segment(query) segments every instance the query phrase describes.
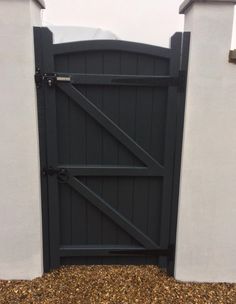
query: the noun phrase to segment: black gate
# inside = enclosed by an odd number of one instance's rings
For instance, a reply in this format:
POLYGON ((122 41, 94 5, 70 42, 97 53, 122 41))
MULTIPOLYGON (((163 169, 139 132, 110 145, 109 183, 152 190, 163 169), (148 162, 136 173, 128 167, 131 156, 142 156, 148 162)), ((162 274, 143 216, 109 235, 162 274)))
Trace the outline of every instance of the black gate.
POLYGON ((189 33, 176 33, 171 40, 171 49, 130 42, 111 40, 101 40, 56 44, 52 44, 52 33, 46 28, 35 28, 36 70, 35 78, 37 87, 42 181, 43 231, 44 239, 44 261, 45 271, 60 265, 69 264, 156 264, 173 271, 181 150, 189 38, 189 33))

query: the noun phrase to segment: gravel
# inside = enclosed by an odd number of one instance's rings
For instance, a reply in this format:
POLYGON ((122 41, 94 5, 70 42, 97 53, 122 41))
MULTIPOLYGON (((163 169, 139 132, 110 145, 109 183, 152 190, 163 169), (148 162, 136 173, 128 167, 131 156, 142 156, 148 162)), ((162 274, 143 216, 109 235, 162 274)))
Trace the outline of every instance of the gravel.
POLYGON ((46 274, 41 278, 37 278, 31 281, 0 281, 0 304, 26 304, 30 303, 53 304, 97 304, 101 303, 106 304, 132 304, 139 303, 146 304, 150 303, 167 304, 198 304, 202 303, 217 304, 236 304, 236 284, 208 284, 186 283, 177 282, 174 278, 169 277, 161 270, 155 266, 71 266, 67 267, 62 267, 55 271, 46 274))

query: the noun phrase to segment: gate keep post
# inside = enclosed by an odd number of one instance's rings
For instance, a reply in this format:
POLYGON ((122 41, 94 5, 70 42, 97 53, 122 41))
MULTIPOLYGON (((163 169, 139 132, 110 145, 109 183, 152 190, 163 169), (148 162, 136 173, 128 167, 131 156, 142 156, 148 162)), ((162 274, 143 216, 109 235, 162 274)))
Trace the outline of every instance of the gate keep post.
POLYGON ((34 78, 35 69, 34 58, 33 26, 41 26, 41 10, 44 6, 43 0, 0 0, 0 66, 1 76, 0 89, 1 93, 0 130, 1 145, 0 152, 0 165, 1 169, 0 180, 1 189, 0 206, 0 279, 31 279, 41 275, 43 271, 42 262, 42 250, 40 180, 38 137, 36 96, 34 78))
POLYGON ((203 1, 187 0, 180 6, 180 13, 185 14, 185 31, 191 32, 188 78, 185 117, 185 128, 184 133, 180 192, 175 273, 176 278, 183 281, 216 282, 236 282, 236 239, 235 235, 236 227, 236 131, 236 66, 228 62, 228 56, 231 44, 234 8, 235 0, 207 0, 203 1))

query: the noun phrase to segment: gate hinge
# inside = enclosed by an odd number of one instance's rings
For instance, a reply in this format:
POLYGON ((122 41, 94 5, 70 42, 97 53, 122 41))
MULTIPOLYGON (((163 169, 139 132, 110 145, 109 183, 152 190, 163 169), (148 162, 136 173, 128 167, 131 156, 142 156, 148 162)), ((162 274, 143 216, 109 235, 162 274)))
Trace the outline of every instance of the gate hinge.
POLYGON ((55 168, 51 166, 43 168, 42 173, 43 176, 52 176, 57 175, 58 180, 61 182, 65 182, 69 179, 69 175, 66 169, 64 168, 55 168))
POLYGON ((40 68, 36 68, 35 77, 36 88, 38 89, 41 88, 43 80, 43 76, 42 76, 40 68))
POLYGON ((47 168, 43 168, 42 173, 44 176, 49 176, 47 175, 52 176, 58 173, 59 169, 58 169, 51 167, 45 167, 47 168))

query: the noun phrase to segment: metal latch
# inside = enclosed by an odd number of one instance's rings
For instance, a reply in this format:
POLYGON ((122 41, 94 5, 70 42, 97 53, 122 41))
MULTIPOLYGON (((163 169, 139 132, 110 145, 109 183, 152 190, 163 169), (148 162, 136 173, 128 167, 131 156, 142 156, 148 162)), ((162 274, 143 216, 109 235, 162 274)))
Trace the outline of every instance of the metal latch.
POLYGON ((46 73, 43 75, 43 79, 46 80, 47 83, 49 87, 53 87, 57 82, 69 82, 71 81, 71 77, 70 76, 58 75, 55 73, 46 73))
POLYGON ((35 79, 35 81, 37 89, 41 88, 43 84, 43 81, 46 80, 49 87, 52 87, 55 83, 55 74, 53 73, 48 73, 42 74, 40 68, 36 68, 35 79))
POLYGON ((69 176, 68 171, 64 168, 55 168, 51 166, 45 168, 43 168, 42 172, 43 176, 52 176, 57 175, 58 181, 64 183, 62 182, 67 182, 69 178, 69 176))
POLYGON ((35 81, 37 89, 41 88, 44 80, 50 88, 54 86, 58 82, 69 82, 71 81, 71 77, 70 76, 62 75, 58 75, 55 73, 46 73, 42 74, 40 68, 36 68, 35 79, 35 81))
POLYGON ((57 78, 55 73, 45 73, 43 76, 43 81, 44 79, 47 83, 49 87, 53 87, 56 83, 57 81, 56 77, 57 78))

